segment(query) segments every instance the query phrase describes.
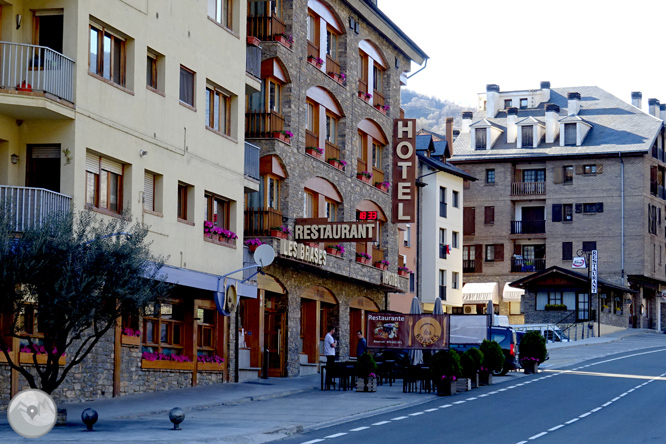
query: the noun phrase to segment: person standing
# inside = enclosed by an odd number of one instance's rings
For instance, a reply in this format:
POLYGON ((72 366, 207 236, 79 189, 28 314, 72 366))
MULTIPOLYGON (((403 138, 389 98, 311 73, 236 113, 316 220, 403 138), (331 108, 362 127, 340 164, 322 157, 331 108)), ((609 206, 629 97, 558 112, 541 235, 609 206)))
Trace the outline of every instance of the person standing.
POLYGON ((324 342, 324 354, 326 358, 326 380, 325 385, 326 389, 329 389, 332 382, 331 378, 333 370, 335 359, 335 348, 337 344, 333 336, 335 333, 335 326, 329 326, 328 332, 325 337, 324 342))
POLYGON ((364 338, 361 330, 357 331, 357 336, 358 340, 356 352, 357 360, 364 353, 366 353, 368 349, 367 348, 367 342, 365 338, 364 338))

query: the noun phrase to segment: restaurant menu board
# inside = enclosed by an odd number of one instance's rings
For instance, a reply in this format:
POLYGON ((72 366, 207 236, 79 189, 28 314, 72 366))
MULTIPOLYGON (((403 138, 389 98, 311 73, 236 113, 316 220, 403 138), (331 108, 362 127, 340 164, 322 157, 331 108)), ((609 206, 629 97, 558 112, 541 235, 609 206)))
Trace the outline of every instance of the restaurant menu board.
POLYGON ((414 314, 367 313, 367 347, 374 348, 419 349, 447 349, 449 345, 449 315, 414 314))

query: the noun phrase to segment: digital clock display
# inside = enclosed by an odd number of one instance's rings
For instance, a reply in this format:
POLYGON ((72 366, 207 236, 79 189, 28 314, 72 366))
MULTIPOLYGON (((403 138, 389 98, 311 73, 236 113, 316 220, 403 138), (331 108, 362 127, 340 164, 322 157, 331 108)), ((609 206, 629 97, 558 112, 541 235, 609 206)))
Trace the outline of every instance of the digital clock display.
POLYGON ((357 220, 363 221, 367 220, 371 220, 372 221, 377 220, 377 211, 357 211, 357 220))

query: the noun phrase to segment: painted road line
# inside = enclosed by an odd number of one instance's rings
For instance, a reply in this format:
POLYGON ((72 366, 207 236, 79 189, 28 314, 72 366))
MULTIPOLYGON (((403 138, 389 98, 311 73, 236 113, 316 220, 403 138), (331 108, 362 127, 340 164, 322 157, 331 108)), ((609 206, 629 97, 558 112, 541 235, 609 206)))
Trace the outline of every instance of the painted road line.
POLYGON ((547 434, 549 432, 543 432, 529 438, 529 440, 534 440, 539 438, 547 434))
POLYGON ((592 410, 591 409, 591 413, 594 413, 602 409, 602 407, 598 407, 592 410))
POLYGON ((335 438, 346 435, 348 434, 345 432, 342 433, 339 433, 331 435, 325 437, 325 439, 330 439, 335 438))
POLYGON ((360 431, 371 428, 367 426, 362 426, 364 427, 360 427, 353 429, 349 430, 352 432, 356 432, 360 431))
POLYGON ((568 425, 580 420, 580 418, 575 418, 566 422, 564 423, 568 425))
POLYGON ((472 401, 478 399, 477 397, 470 397, 472 398, 467 398, 467 401, 472 401))
POLYGON ((480 398, 489 396, 489 394, 482 394, 478 396, 480 398))
POLYGON ((459 401, 452 403, 455 405, 462 404, 466 402, 467 401, 462 400, 464 401, 459 401))
POLYGON ((424 411, 426 412, 433 412, 439 410, 435 408, 431 409, 428 409, 424 411))
POLYGON ((587 412, 578 416, 580 417, 578 418, 584 418, 590 415, 591 413, 592 412, 587 412))
POLYGON ((552 432, 559 429, 566 426, 564 425, 566 424, 561 424, 552 428, 548 429, 549 432, 552 432))
POLYGON ((401 416, 399 417, 394 418, 390 419, 393 421, 397 421, 409 418, 406 416, 401 416))
POLYGON ((438 407, 440 408, 447 408, 452 406, 452 404, 448 404, 444 405, 438 407))
POLYGON ((302 443, 303 444, 312 444, 320 442, 322 442, 325 440, 323 439, 317 439, 309 441, 302 443))
POLYGON ((407 416, 417 416, 422 415, 425 413, 423 412, 414 412, 416 413, 412 413, 407 416))
POLYGON ((389 421, 382 421, 380 422, 371 424, 374 426, 379 426, 383 425, 388 424, 391 422, 389 421))
POLYGON ((610 402, 606 402, 605 404, 602 404, 602 407, 606 407, 612 404, 612 401, 608 401, 610 402))

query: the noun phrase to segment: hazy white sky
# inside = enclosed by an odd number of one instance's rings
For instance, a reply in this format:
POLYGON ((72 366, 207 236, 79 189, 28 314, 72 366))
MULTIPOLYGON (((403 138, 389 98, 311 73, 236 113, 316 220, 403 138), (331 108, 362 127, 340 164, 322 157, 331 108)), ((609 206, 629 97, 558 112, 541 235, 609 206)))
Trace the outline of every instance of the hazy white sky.
MULTIPOLYGON (((485 84, 496 83, 504 91, 539 88, 540 81, 551 81, 551 87, 598 86, 627 102, 631 101, 630 91, 641 91, 643 95, 643 109, 647 111, 647 99, 654 97, 666 104, 666 29, 663 24, 666 13, 666 0, 508 0, 378 0, 378 6, 430 57, 427 68, 408 81, 408 88, 467 106, 475 105, 476 93, 485 91, 485 84)), ((412 66, 412 72, 419 68, 412 66)))

